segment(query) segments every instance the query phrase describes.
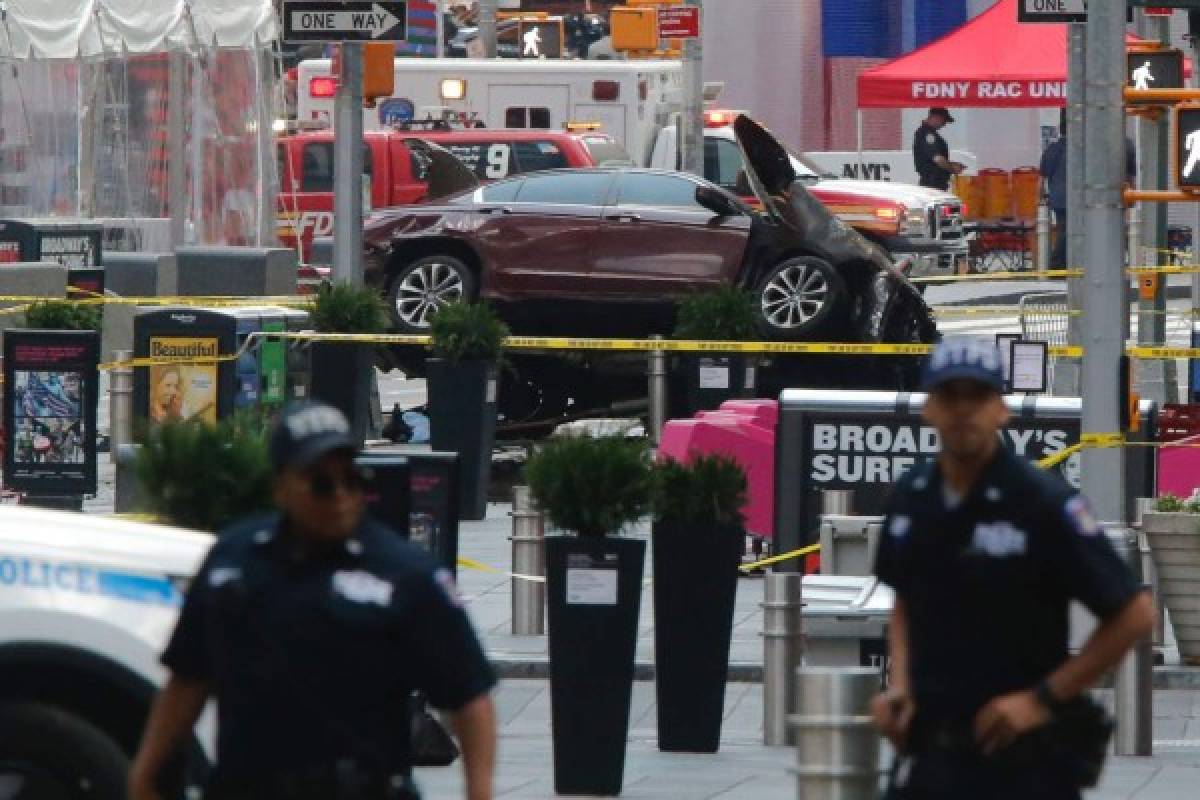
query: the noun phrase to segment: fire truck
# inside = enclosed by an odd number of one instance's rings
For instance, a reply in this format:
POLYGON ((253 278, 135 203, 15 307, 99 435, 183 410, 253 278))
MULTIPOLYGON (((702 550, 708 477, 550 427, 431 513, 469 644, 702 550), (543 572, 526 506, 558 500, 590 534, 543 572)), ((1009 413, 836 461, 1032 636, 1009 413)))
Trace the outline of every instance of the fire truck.
MULTIPOLYGON (((591 130, 570 131, 470 128, 451 130, 439 119, 435 125, 404 124, 390 130, 368 131, 364 137, 363 210, 421 202, 430 195, 430 169, 413 139, 431 142, 449 151, 483 182, 500 179, 517 173, 556 168, 633 165, 632 159, 611 136, 591 130)), ((278 197, 278 236, 283 246, 299 249, 303 262, 309 259, 313 237, 327 237, 333 234, 334 185, 333 180, 334 133, 328 129, 298 133, 280 138, 276 144, 281 191, 278 197)))

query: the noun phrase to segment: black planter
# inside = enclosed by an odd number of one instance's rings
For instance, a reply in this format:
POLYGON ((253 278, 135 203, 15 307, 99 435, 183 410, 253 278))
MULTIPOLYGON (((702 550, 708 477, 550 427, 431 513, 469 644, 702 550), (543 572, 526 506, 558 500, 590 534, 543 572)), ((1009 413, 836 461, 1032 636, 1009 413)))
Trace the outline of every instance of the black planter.
POLYGON ((497 413, 497 367, 493 362, 476 361, 452 363, 442 359, 428 359, 426 373, 431 443, 433 451, 458 452, 460 469, 459 512, 461 519, 480 520, 485 518, 497 413))
POLYGON ((312 399, 332 405, 342 411, 350 422, 352 433, 360 445, 365 439, 369 428, 370 416, 370 395, 374 373, 375 355, 374 346, 347 342, 323 342, 317 341, 312 343, 309 351, 310 365, 310 390, 312 399))
POLYGON ((673 385, 670 414, 674 418, 690 417, 699 411, 716 409, 727 400, 754 396, 756 380, 756 358, 743 355, 685 353, 676 358, 673 367, 673 385))
POLYGON ((654 583, 656 677, 659 750, 667 751, 715 753, 719 748, 737 581, 737 568, 744 541, 744 531, 739 525, 706 525, 704 529, 662 520, 654 525, 652 550, 654 583))
POLYGON ((556 536, 546 538, 550 671, 555 788, 557 794, 617 796, 622 788, 629 719, 638 621, 645 560, 645 541, 617 538, 588 539, 556 536))

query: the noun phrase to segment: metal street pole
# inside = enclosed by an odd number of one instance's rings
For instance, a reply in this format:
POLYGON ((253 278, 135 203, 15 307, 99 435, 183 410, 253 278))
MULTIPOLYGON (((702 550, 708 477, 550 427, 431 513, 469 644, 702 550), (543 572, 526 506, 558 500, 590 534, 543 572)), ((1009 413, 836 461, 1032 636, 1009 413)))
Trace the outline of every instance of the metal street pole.
MULTIPOLYGON (((1084 184, 1085 132, 1084 119, 1086 43, 1086 25, 1072 22, 1068 27, 1068 83, 1066 112, 1067 220, 1067 267, 1077 269, 1085 265, 1084 251, 1085 243, 1084 184)), ((1082 344, 1082 322, 1084 278, 1067 278, 1068 309, 1072 312, 1067 321, 1068 345, 1082 344)), ((1055 394, 1062 396, 1079 396, 1081 365, 1077 360, 1065 359, 1055 369, 1055 394)))
MULTIPOLYGON (((1138 123, 1138 187, 1146 189, 1168 189, 1169 130, 1170 116, 1165 115, 1158 119, 1141 118, 1138 123)), ((1158 266, 1168 262, 1163 256, 1167 241, 1167 205, 1162 203, 1145 203, 1140 205, 1141 215, 1140 235, 1143 246, 1137 252, 1140 257, 1129 266, 1158 266)), ((1163 275, 1151 298, 1143 299, 1139 290, 1138 309, 1138 343, 1142 345, 1164 344, 1166 336, 1166 281, 1163 275)), ((1138 363, 1138 385, 1141 396, 1161 402, 1174 402, 1172 362, 1163 360, 1138 363)), ((1136 18, 1138 34, 1151 42, 1169 43, 1169 17, 1147 16, 1143 9, 1138 9, 1136 18)))
POLYGON ((167 188, 170 241, 173 248, 185 244, 186 224, 188 216, 186 164, 187 160, 186 108, 187 100, 187 54, 178 50, 171 50, 168 55, 167 129, 167 188))
MULTIPOLYGON (((681 125, 682 129, 682 167, 683 171, 704 177, 704 136, 703 113, 704 109, 703 54, 702 37, 686 40, 684 52, 685 92, 685 106, 681 125)), ((701 25, 703 29, 703 0, 692 0, 691 4, 697 7, 701 16, 701 25)))
POLYGON ((485 58, 492 59, 497 58, 497 16, 498 0, 479 0, 478 34, 483 44, 485 58))
MULTIPOLYGON (((1125 160, 1124 113, 1122 91, 1125 82, 1124 3, 1091 3, 1088 8, 1085 107, 1085 216, 1086 230, 1083 320, 1082 429, 1085 434, 1120 432, 1120 379, 1126 324, 1113 324, 1115 320, 1127 320, 1126 280, 1122 256, 1123 204, 1121 193, 1125 160)), ((1082 487, 1104 522, 1121 523, 1124 519, 1124 460, 1121 448, 1091 448, 1082 452, 1082 487)))
POLYGON ((444 44, 445 46, 445 0, 436 0, 436 6, 435 10, 436 18, 436 34, 435 57, 442 58, 445 56, 444 44))
POLYGON ((363 284, 362 263, 362 177, 364 172, 363 153, 363 51, 361 43, 343 42, 341 46, 341 70, 335 101, 334 208, 334 243, 333 280, 359 286, 363 284))

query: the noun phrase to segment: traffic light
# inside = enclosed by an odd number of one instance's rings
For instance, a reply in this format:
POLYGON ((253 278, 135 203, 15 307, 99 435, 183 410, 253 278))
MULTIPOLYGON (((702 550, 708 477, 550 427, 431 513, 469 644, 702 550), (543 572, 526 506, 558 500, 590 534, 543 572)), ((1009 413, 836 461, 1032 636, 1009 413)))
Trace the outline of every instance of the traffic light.
POLYGON ((560 17, 551 19, 520 19, 518 26, 518 58, 548 58, 559 59, 563 57, 564 35, 563 21, 560 17))
POLYGON ((363 92, 364 106, 374 108, 376 99, 393 96, 394 90, 394 65, 395 47, 391 41, 385 42, 369 42, 363 44, 363 92))
POLYGON ((1180 50, 1171 48, 1155 48, 1135 47, 1127 51, 1127 87, 1135 89, 1171 89, 1184 88, 1184 64, 1183 55, 1180 50))
POLYGON ((1178 188, 1183 192, 1200 193, 1200 103, 1187 103, 1176 106, 1174 113, 1173 131, 1176 179, 1178 188))
POLYGON ((610 12, 610 27, 613 49, 620 51, 653 51, 659 48, 658 23, 658 11, 656 7, 613 7, 610 12))

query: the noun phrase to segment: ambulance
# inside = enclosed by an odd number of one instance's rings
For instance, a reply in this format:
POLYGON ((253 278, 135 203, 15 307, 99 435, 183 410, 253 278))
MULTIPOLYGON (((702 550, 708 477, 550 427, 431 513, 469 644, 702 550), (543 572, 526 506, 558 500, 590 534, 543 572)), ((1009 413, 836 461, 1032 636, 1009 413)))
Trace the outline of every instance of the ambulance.
MULTIPOLYGON (((393 97, 379 99, 374 109, 364 109, 364 131, 384 130, 432 117, 443 117, 449 112, 467 124, 486 128, 564 130, 572 123, 587 122, 597 131, 611 136, 640 164, 648 163, 659 131, 670 123, 672 111, 677 113, 683 106, 683 72, 679 61, 654 61, 423 59, 398 59, 394 60, 395 90, 393 97)), ((297 71, 297 124, 332 126, 338 82, 329 58, 301 61, 297 71)))

